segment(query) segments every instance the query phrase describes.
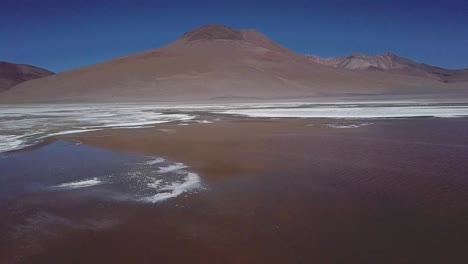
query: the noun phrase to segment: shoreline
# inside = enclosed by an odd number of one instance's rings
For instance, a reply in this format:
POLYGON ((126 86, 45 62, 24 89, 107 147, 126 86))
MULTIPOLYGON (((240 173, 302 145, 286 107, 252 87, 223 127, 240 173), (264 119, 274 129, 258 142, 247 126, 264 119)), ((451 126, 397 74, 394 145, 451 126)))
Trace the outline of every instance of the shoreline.
POLYGON ((346 120, 400 118, 463 118, 468 116, 468 103, 453 103, 449 104, 439 103, 384 102, 369 104, 329 104, 282 103, 256 104, 249 103, 224 105, 217 104, 209 105, 194 105, 176 106, 122 104, 90 105, 77 104, 69 105, 29 105, 22 107, 0 107, 0 151, 14 150, 38 143, 49 137, 62 134, 79 133, 110 128, 134 128, 151 127, 161 123, 180 122, 187 124, 213 122, 219 119, 242 118, 325 118, 341 120, 346 120))

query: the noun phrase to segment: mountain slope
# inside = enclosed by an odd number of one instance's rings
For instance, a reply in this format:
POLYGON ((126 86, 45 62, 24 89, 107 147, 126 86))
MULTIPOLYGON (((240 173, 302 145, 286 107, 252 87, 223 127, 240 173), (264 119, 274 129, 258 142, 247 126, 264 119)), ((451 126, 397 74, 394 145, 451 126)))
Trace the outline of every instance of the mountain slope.
POLYGON ((30 80, 52 75, 54 74, 53 72, 40 68, 34 66, 23 64, 17 64, 6 62, 0 62, 0 92, 11 88, 23 82, 30 80))
POLYGON ((98 64, 57 74, 52 76, 24 83, 0 96, 0 102, 90 102, 113 101, 117 102, 134 101, 155 101, 204 102, 216 100, 242 101, 249 100, 306 100, 310 98, 362 96, 393 94, 420 94, 424 91, 440 92, 459 91, 458 87, 441 87, 439 82, 411 76, 404 76, 397 78, 386 76, 376 76, 360 72, 319 64, 276 43, 256 30, 238 30, 222 25, 207 25, 186 33, 174 42, 160 48, 126 56, 98 64))
POLYGON ((354 70, 373 71, 379 70, 392 73, 422 77, 448 83, 461 82, 468 82, 468 69, 455 70, 438 67, 422 63, 418 63, 408 59, 388 52, 388 53, 377 55, 353 54, 346 56, 334 58, 323 58, 312 55, 306 55, 307 58, 317 63, 338 68, 354 70))

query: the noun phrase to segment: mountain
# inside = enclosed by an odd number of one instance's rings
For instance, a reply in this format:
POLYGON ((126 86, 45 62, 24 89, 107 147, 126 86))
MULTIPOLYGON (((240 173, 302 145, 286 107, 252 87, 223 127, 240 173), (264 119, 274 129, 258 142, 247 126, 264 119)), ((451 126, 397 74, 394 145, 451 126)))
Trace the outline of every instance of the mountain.
POLYGON ((393 96, 397 95, 421 97, 429 97, 439 94, 451 96, 465 90, 459 85, 441 83, 430 79, 411 76, 401 76, 397 78, 388 74, 379 75, 320 64, 301 54, 296 53, 280 45, 256 30, 238 30, 222 25, 207 25, 186 33, 172 43, 160 48, 125 56, 98 64, 60 73, 55 75, 23 83, 11 90, 0 95, 0 102, 123 102, 132 101, 177 102, 196 102, 270 100, 315 100, 319 98, 369 97, 393 96))
POLYGON ((7 90, 23 82, 55 74, 53 72, 40 68, 34 66, 23 64, 16 64, 8 62, 0 62, 0 92, 7 90))
POLYGON ((306 55, 307 58, 317 63, 338 68, 354 70, 371 71, 384 71, 390 73, 415 76, 431 79, 446 83, 463 82, 468 82, 468 69, 463 69, 457 70, 451 69, 447 69, 413 61, 409 59, 387 52, 387 53, 379 55, 351 54, 347 56, 332 58, 323 58, 312 55, 306 55))

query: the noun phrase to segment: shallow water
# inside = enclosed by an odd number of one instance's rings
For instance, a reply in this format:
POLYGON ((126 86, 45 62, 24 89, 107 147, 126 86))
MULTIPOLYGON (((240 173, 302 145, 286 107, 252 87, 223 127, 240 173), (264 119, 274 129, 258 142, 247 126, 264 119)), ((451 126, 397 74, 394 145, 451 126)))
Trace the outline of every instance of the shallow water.
MULTIPOLYGON (((468 261, 466 244, 468 211, 468 120, 464 118, 413 118, 415 119, 327 120, 316 122, 312 119, 299 120, 297 125, 280 120, 237 120, 225 128, 219 123, 197 126, 199 131, 182 138, 180 129, 190 129, 196 126, 168 126, 161 130, 156 129, 98 131, 93 137, 97 142, 102 141, 99 133, 113 132, 114 148, 105 149, 90 145, 59 141, 25 150, 0 154, 0 263, 130 263, 137 261, 172 263, 464 263, 468 261), (167 134, 177 140, 165 144, 182 152, 192 152, 190 163, 159 154, 162 147, 156 140, 151 145, 147 139, 167 134), (207 178, 203 172, 204 165, 211 174, 222 174, 227 167, 230 177, 207 178), (215 135, 222 135, 221 140, 208 141, 215 135), (146 148, 138 149, 137 140, 146 148), (196 135, 208 135, 197 140, 196 135)), ((203 113, 186 112, 187 115, 203 116, 203 113)))
POLYGON ((85 193, 87 198, 93 197, 108 200, 135 202, 156 202, 175 197, 183 193, 201 188, 201 178, 195 173, 190 171, 189 167, 179 162, 175 162, 159 157, 119 153, 61 141, 57 141, 35 151, 29 152, 20 152, 8 154, 1 154, 0 165, 1 182, 0 189, 0 203, 28 195, 47 195, 53 192, 57 195, 63 193, 67 195, 74 194, 77 199, 85 193))

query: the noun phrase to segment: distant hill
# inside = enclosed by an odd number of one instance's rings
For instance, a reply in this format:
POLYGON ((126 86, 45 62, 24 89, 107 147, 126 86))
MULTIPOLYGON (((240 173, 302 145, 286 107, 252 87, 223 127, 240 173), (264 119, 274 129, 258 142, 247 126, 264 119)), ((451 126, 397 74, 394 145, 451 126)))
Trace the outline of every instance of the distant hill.
POLYGON ((414 70, 409 66, 396 67, 397 63, 405 66, 409 63, 391 55, 385 56, 373 62, 361 59, 350 60, 358 62, 356 67, 353 61, 344 66, 339 63, 325 63, 311 57, 296 53, 282 46, 256 30, 238 30, 222 25, 206 25, 186 33, 172 43, 160 48, 125 56, 94 65, 59 73, 55 75, 23 83, 0 95, 0 102, 116 102, 139 101, 170 102, 198 102, 270 100, 316 100, 320 98, 387 98, 396 96, 417 98, 452 97, 458 98, 461 93, 468 93, 466 83, 460 83, 456 80, 464 80, 463 74, 458 77, 450 75, 445 84, 439 80, 445 74, 431 76, 423 70, 424 66, 417 64, 416 74, 406 74, 414 70), (372 70, 371 66, 378 69, 385 60, 392 60, 386 64, 391 70, 372 70), (400 71, 406 73, 396 75, 387 71, 400 71))
POLYGON ((23 64, 18 64, 7 62, 0 62, 0 92, 7 90, 23 82, 55 74, 53 72, 37 67, 29 65, 23 64))
POLYGON ((422 77, 431 79, 447 83, 464 82, 468 82, 468 69, 447 69, 413 61, 409 59, 387 52, 387 53, 379 55, 351 54, 347 56, 332 58, 323 58, 312 55, 306 55, 307 58, 314 62, 329 66, 340 68, 353 70, 376 71, 383 71, 392 73, 422 77))

